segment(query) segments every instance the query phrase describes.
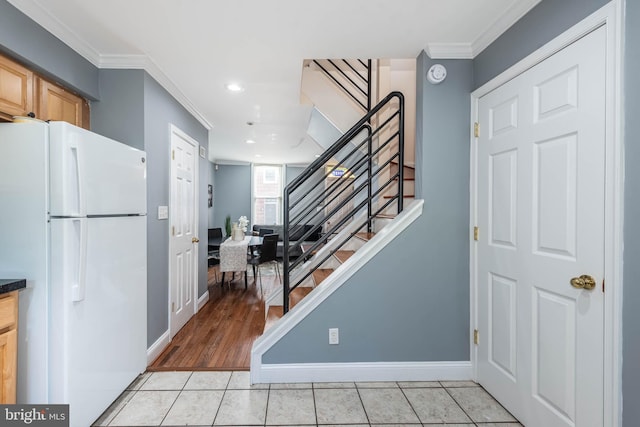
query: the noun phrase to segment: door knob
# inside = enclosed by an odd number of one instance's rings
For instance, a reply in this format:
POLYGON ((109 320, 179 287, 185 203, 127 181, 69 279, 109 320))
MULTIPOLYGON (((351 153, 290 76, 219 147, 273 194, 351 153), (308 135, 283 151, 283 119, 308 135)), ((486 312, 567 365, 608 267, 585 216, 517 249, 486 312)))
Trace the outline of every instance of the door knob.
POLYGON ((199 241, 200 240, 196 237, 193 237, 192 239, 192 243, 198 243, 199 241))
POLYGON ((588 275, 582 275, 579 277, 575 277, 570 280, 571 285, 575 288, 580 289, 591 290, 595 288, 596 284, 595 280, 592 276, 588 275))

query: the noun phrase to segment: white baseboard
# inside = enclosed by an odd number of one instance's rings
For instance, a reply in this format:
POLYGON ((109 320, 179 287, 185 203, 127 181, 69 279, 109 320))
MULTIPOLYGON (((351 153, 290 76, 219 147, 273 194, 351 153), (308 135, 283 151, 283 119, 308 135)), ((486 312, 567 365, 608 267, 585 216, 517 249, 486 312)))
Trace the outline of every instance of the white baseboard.
POLYGON ((198 299, 197 306, 197 311, 201 311, 200 310, 209 299, 209 294, 208 290, 198 299))
POLYGON ((169 329, 156 340, 147 350, 147 366, 149 366, 162 352, 171 342, 169 329))
POLYGON ((472 366, 470 361, 445 362, 366 362, 344 363, 312 363, 290 364, 265 364, 256 370, 252 370, 252 383, 269 383, 326 382, 351 382, 374 381, 411 381, 472 380, 472 366))

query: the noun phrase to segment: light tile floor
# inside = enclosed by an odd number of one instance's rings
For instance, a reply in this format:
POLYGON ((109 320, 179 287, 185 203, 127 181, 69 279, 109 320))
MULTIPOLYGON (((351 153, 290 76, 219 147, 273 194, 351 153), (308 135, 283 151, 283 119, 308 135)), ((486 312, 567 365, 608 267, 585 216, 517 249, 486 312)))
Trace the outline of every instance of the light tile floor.
POLYGON ((165 372, 145 373, 132 383, 93 426, 270 426, 347 425, 351 426, 422 425, 445 424, 452 426, 521 427, 517 420, 483 389, 473 382, 402 382, 265 384, 249 385, 249 372, 165 372))

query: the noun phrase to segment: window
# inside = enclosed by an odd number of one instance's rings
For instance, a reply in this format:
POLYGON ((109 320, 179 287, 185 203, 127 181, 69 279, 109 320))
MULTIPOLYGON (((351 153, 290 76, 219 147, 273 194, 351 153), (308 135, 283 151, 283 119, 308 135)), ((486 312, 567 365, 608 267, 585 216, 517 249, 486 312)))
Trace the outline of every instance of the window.
POLYGON ((283 190, 282 175, 282 167, 271 165, 254 165, 253 170, 253 181, 252 185, 253 201, 252 224, 267 225, 282 224, 282 196, 283 190))

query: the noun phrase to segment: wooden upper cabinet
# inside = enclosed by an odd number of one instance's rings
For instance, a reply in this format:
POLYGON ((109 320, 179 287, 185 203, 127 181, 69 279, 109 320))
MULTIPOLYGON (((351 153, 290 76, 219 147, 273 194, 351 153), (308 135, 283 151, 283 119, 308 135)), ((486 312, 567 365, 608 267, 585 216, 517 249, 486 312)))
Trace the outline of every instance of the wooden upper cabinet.
POLYGON ((80 127, 84 127, 84 100, 80 97, 62 88, 37 76, 38 88, 38 102, 36 114, 36 118, 43 120, 65 121, 80 127))
POLYGON ((34 75, 30 70, 17 63, 12 61, 0 55, 0 118, 11 121, 13 116, 24 116, 33 111, 33 81, 34 75))

